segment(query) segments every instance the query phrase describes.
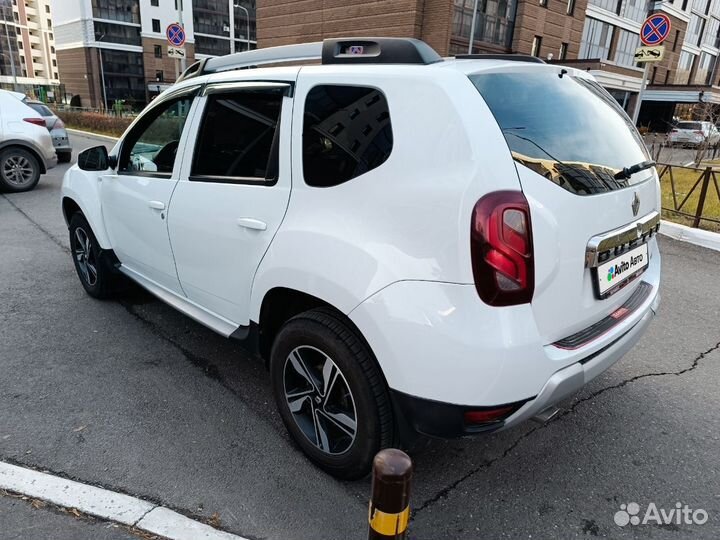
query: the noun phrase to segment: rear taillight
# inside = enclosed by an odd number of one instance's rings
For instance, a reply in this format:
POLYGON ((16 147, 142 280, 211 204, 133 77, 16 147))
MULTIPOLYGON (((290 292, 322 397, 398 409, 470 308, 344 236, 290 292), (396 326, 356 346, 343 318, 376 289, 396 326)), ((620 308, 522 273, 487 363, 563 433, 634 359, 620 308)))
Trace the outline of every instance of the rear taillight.
POLYGON ((523 193, 519 191, 497 191, 482 197, 475 205, 472 216, 471 233, 471 252, 474 278, 477 291, 484 302, 494 306, 504 306, 528 303, 532 300, 534 289, 534 267, 531 224, 529 205, 523 193))
POLYGON ((673 129, 672 128, 671 133, 677 133, 678 131, 677 129, 673 129))
POLYGON ((44 127, 46 127, 46 124, 43 118, 24 118, 23 120, 26 122, 36 125, 44 127))
POLYGON ((64 122, 60 119, 58 119, 53 126, 53 129, 60 128, 65 128, 65 126, 64 122))
POLYGON ((704 132, 699 130, 694 131, 695 134, 704 135, 704 132))

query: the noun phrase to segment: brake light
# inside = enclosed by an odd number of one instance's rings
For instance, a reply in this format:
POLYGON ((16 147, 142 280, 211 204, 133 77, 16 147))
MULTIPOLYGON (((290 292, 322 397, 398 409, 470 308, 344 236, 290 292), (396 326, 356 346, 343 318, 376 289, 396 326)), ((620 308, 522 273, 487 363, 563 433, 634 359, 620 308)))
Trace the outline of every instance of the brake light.
POLYGON ((40 118, 24 118, 23 120, 26 122, 36 125, 44 127, 46 127, 46 125, 44 119, 40 118))
POLYGON ((485 303, 495 306, 504 306, 528 303, 532 300, 534 289, 534 264, 529 204, 521 191, 497 191, 484 196, 475 205, 472 216, 471 233, 471 252, 474 280, 479 295, 485 303))

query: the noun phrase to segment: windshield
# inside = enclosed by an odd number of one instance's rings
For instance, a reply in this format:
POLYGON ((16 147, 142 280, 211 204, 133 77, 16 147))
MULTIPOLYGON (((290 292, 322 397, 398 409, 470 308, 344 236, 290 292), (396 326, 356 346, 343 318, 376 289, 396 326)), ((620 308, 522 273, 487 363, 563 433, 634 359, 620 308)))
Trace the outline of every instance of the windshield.
POLYGON ((703 125, 699 122, 681 122, 677 124, 677 129, 690 130, 702 130, 703 125))
MULTIPOLYGON (((649 159, 643 142, 630 120, 614 99, 595 81, 547 70, 540 72, 505 72, 470 75, 471 80, 487 103, 502 130, 515 160, 548 178, 569 191, 582 195, 606 192, 626 187, 635 180, 615 180, 614 174, 624 168, 649 159)), ((647 173, 638 173, 636 182, 644 178, 647 173)))

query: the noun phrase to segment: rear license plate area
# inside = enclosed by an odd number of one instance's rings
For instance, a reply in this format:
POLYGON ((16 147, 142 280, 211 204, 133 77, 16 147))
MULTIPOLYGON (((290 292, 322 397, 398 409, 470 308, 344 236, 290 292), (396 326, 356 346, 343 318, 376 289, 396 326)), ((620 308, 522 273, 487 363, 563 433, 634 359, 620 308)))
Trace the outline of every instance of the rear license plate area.
POLYGON ((643 273, 647 268, 649 264, 649 254, 648 243, 646 242, 625 252, 618 256, 600 264, 595 268, 593 268, 593 277, 596 296, 600 299, 605 299, 621 289, 643 273))

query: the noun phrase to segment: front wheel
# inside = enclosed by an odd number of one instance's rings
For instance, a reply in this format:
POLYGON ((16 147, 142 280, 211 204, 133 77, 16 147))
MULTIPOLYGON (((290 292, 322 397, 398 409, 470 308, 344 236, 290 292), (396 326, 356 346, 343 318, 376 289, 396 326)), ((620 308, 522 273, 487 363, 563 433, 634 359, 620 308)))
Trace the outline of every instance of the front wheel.
POLYGON ((393 445, 393 425, 392 410, 387 388, 373 357, 366 344, 340 315, 328 309, 318 309, 306 312, 290 320, 282 327, 273 344, 270 367, 274 394, 279 412, 288 431, 307 456, 317 465, 334 476, 345 479, 359 479, 370 471, 374 456, 380 449, 393 445))
POLYGON ((98 243, 83 213, 77 212, 70 218, 69 236, 71 251, 75 268, 82 285, 88 294, 95 298, 102 299, 110 297, 117 278, 112 269, 104 260, 102 254, 102 249, 98 243))

